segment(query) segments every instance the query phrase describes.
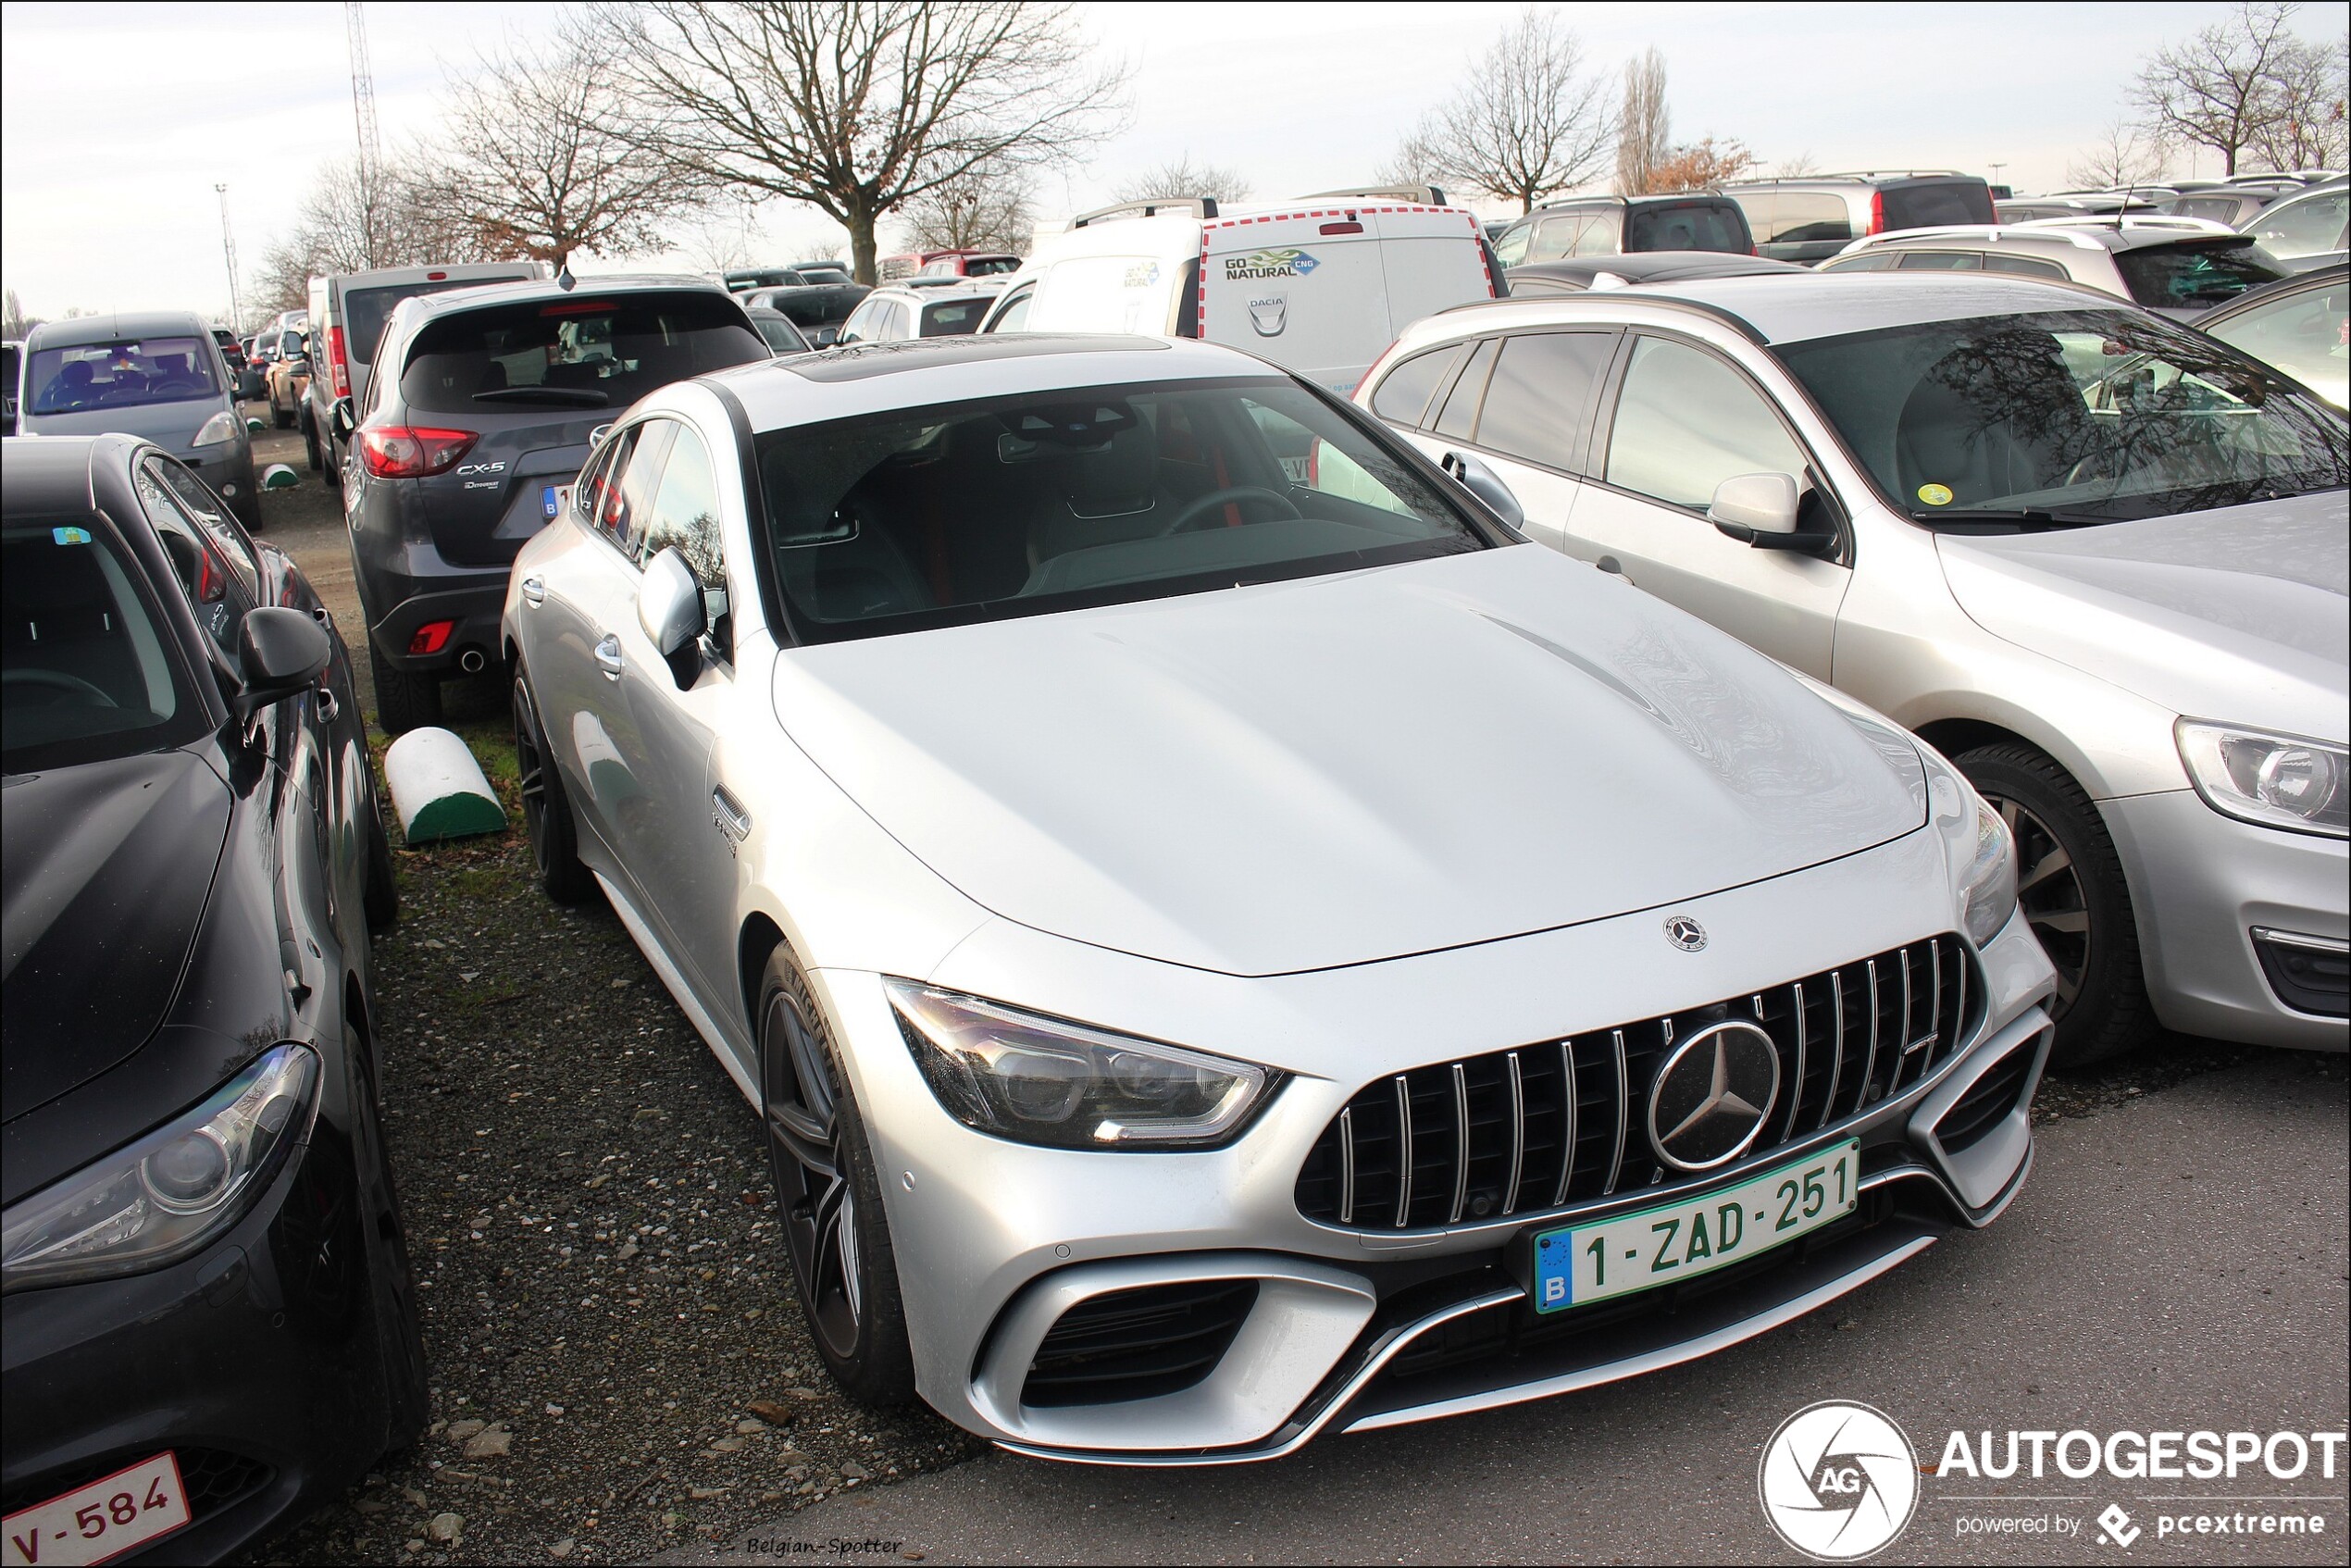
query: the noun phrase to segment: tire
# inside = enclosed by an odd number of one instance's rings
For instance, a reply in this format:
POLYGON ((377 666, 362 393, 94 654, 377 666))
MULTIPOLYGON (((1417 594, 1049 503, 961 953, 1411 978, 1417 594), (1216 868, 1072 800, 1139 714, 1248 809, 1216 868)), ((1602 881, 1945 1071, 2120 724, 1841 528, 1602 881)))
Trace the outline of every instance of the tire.
POLYGON ((377 701, 378 725, 389 735, 397 735, 417 728, 439 724, 443 714, 440 678, 429 675, 415 675, 393 668, 379 654, 371 660, 371 679, 377 701))
POLYGON ((513 682, 513 720, 522 809, 539 882, 550 900, 569 905, 589 901, 600 890, 591 874, 578 858, 576 829, 525 673, 517 662, 513 682))
POLYGON ((280 430, 292 429, 296 421, 293 414, 291 410, 280 408, 272 396, 271 404, 271 415, 274 427, 280 430))
POLYGON ((308 467, 315 472, 324 472, 326 467, 320 446, 315 423, 306 418, 301 421, 308 467))
POLYGON ((314 424, 310 438, 319 450, 321 460, 318 466, 321 482, 330 487, 339 489, 341 485, 341 462, 331 439, 319 436, 314 424))
POLYGON ((367 1143, 378 1161, 382 1205, 372 1217, 371 1262, 390 1273, 385 1288, 377 1291, 379 1350, 385 1373, 386 1421, 381 1438, 384 1453, 398 1452, 410 1447, 422 1436, 430 1413, 429 1366, 421 1331, 421 1313, 403 1223, 380 1098, 379 1065, 369 1053, 366 1040, 346 1022, 344 1032, 346 1057, 354 1068, 354 1092, 363 1100, 358 1114, 366 1125, 367 1143))
POLYGON ((396 923, 399 912, 399 894, 388 832, 383 820, 380 797, 371 790, 363 904, 366 924, 371 935, 379 934, 396 923))
POLYGON ((757 1027, 765 1134, 785 1247, 812 1338, 834 1380, 858 1404, 877 1412, 905 1406, 916 1399, 913 1363, 897 1270, 872 1149, 823 1013, 790 949, 779 942, 762 971, 757 1027))
POLYGON ((2016 843, 2021 909, 2059 974, 2059 989, 2051 1008, 2058 1028, 2049 1061, 2058 1068, 2077 1068, 2113 1058, 2142 1045, 2154 1030, 2130 893, 2114 845, 2094 803, 2069 774, 2043 753, 2020 742, 1981 747, 1956 759, 1956 765, 2001 815, 2016 843))

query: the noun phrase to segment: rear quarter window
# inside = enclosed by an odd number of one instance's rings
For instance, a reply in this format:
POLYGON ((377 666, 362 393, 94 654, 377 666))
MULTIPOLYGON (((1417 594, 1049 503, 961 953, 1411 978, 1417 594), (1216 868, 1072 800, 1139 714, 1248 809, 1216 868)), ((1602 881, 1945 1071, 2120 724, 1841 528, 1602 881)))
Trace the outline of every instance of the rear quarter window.
POLYGON ((712 370, 770 358, 770 351, 734 302, 712 292, 682 291, 525 302, 470 310, 429 323, 417 335, 400 378, 401 395, 413 410, 454 414, 495 409, 625 407, 659 387, 712 370))
POLYGON ((1464 344, 1452 343, 1417 355, 1401 362, 1384 377, 1371 398, 1373 411, 1382 418, 1411 427, 1420 425, 1436 391, 1464 351, 1464 344))

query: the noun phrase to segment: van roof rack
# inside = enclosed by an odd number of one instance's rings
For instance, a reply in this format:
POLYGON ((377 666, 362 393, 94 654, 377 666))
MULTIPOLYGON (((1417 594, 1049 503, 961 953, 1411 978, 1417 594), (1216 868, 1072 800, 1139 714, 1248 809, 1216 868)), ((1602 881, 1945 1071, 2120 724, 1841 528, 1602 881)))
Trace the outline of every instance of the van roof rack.
POLYGON ((1445 192, 1433 184, 1399 184, 1350 186, 1305 193, 1304 200, 1354 197, 1384 199, 1437 206, 1449 205, 1445 192))
POLYGON ((1099 222, 1116 218, 1147 218, 1165 213, 1182 213, 1205 218, 1218 216, 1217 201, 1212 197, 1157 197, 1122 203, 1079 215, 1071 220, 1070 229, 1081 229, 1099 222))
POLYGON ((1963 170, 1939 168, 1906 168, 1844 170, 1814 175, 1786 177, 1790 179, 1881 179, 1931 177, 1965 177, 1963 170))

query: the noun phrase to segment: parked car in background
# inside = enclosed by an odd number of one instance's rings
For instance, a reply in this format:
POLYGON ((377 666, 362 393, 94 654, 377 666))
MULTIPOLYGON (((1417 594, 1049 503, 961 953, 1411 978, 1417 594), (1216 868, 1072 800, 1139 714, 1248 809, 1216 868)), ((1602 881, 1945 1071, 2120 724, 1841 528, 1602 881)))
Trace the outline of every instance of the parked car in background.
POLYGON ((990 277, 1017 271, 1022 258, 1014 254, 976 251, 957 251, 934 255, 917 269, 914 276, 924 278, 990 277))
POLYGON ((846 284, 855 281, 849 264, 830 259, 794 262, 793 268, 807 282, 846 284))
POLYGON ((237 353, 230 362, 235 396, 242 402, 257 400, 266 389, 264 371, 266 361, 261 357, 259 333, 240 339, 237 353))
POLYGON ((296 429, 308 392, 312 371, 305 332, 299 329, 287 329, 280 333, 277 355, 265 374, 265 392, 270 406, 272 423, 278 429, 296 429))
POLYGON ((2196 320, 2197 329, 2289 375, 2341 410, 2351 401, 2351 377, 2346 356, 2351 355, 2351 317, 2346 316, 2347 296, 2351 296, 2351 269, 2340 261, 2252 290, 2196 320))
POLYGON ((2300 184, 2292 182, 2282 185, 2226 186, 2183 193, 2161 204, 2159 210, 2166 215, 2197 218, 2242 230, 2260 211, 2288 193, 2300 191, 2300 184))
POLYGON ((2269 254, 2290 264, 2316 265, 2320 258, 2341 255, 2351 243, 2351 186, 2339 178, 2269 205, 2239 227, 2269 254))
POLYGON ((347 399, 355 408, 367 405, 375 345, 393 308, 404 299, 499 280, 549 278, 553 273, 547 263, 532 261, 402 268, 310 279, 305 330, 313 349, 316 371, 298 422, 304 433, 309 464, 330 485, 342 485, 348 452, 335 432, 334 405, 347 399))
POLYGON ((5 407, 0 409, 0 435, 16 435, 23 361, 22 343, 16 339, 0 342, 0 398, 5 398, 5 407))
POLYGON ((2039 222, 2022 225, 1917 230, 1858 240, 1820 269, 1834 272, 1889 271, 1907 276, 1925 273, 1991 272, 2044 279, 2063 278, 2184 320, 2285 275, 2285 270, 2248 238, 2189 218, 2126 218, 2039 222))
POLYGON ((1947 1230, 1995 1219, 2025 1175, 2052 975, 2021 919, 1998 819, 1939 755, 1694 619, 1527 542, 1410 449, 1302 378, 1213 343, 1112 336, 948 338, 772 362, 672 386, 638 404, 596 447, 565 515, 523 548, 505 605, 525 810, 542 883, 566 899, 604 895, 757 1115, 777 1189, 777 1229, 817 1353, 850 1397, 880 1408, 921 1399, 966 1429, 1029 1453, 1124 1462, 1226 1462, 1290 1452, 1324 1432, 1433 1418, 1698 1358, 1860 1285, 1947 1230), (1701 1310, 1642 1310, 1637 1293, 1729 1263, 1701 1310), (1660 1252, 1659 1235, 1769 1201, 1778 1219, 1660 1252), (1443 1352, 1434 1383, 1396 1370, 1443 1352))
POLYGON ((171 453, 225 498, 248 528, 258 526, 260 512, 250 437, 211 331, 191 312, 145 312, 94 315, 37 324, 27 339, 18 433, 49 436, 118 432, 143 437, 171 453))
POLYGON ((357 425, 339 436, 355 444, 343 489, 357 591, 370 640, 378 719, 392 734, 439 721, 443 678, 483 671, 496 655, 507 570, 522 545, 558 513, 558 497, 578 472, 593 435, 644 395, 674 380, 772 356, 736 298, 703 279, 607 275, 590 281, 529 280, 402 300, 385 326, 357 425))
POLYGON ((1847 173, 1728 182, 1719 189, 1744 211, 1760 255, 1808 265, 1826 260, 1856 238, 1910 228, 1995 222, 1996 213, 1987 183, 1980 179, 1947 169, 1847 173))
POLYGON ((718 276, 730 292, 741 293, 756 289, 778 287, 802 287, 818 280, 808 276, 808 270, 796 264, 789 267, 745 268, 724 271, 718 276))
POLYGON ((2158 210, 2158 203, 2142 195, 2084 194, 1996 200, 1994 205, 1996 223, 2009 225, 2044 219, 2108 216, 2127 211, 2153 213, 2158 210))
POLYGON ((883 342, 973 333, 1001 291, 999 280, 968 284, 956 278, 941 278, 936 284, 927 280, 911 280, 902 285, 886 285, 868 293, 840 330, 836 342, 843 345, 858 342, 883 342))
POLYGON ((763 306, 748 308, 747 313, 755 329, 776 355, 808 352, 815 346, 798 326, 780 311, 763 306))
POLYGON ((737 296, 748 308, 774 310, 789 317, 815 347, 829 346, 859 304, 872 292, 865 286, 853 283, 808 283, 766 287, 739 292, 737 296))
POLYGON ((1655 251, 1709 251, 1742 255, 1757 254, 1745 214, 1735 203, 1722 194, 1695 193, 1662 196, 1574 198, 1549 203, 1513 222, 1494 243, 1495 254, 1506 268, 1530 263, 1655 251))
POLYGON ((2017 840, 2024 911, 2059 972, 2058 1061, 2084 1063, 2128 1049, 2152 1024, 2227 1039, 2339 1051, 2346 1045, 2351 685, 2346 679, 2345 486, 2351 468, 2343 417, 2220 343, 2122 302, 2017 277, 1886 278, 1827 272, 1811 279, 1731 279, 1499 304, 1433 318, 1409 329, 1358 398, 1445 463, 1484 466, 1523 509, 1528 534, 1706 618, 1807 675, 1832 681, 1940 747, 2000 809, 2017 840))
POLYGON ((0 728, 8 784, 5 828, 6 1142, 0 1389, 7 1522, 19 1562, 106 1561, 170 1537, 147 1561, 221 1562, 356 1484, 384 1453, 417 1440, 429 1415, 425 1360, 379 1103, 382 1029, 371 1008, 369 930, 395 914, 392 870, 347 652, 292 558, 246 536, 203 481, 155 444, 106 435, 5 443, 0 728))
POLYGON ((236 384, 243 368, 244 355, 237 336, 228 329, 216 327, 212 329, 212 335, 221 353, 223 364, 232 387, 236 384))
POLYGON ((1500 288, 1500 269, 1474 216, 1463 209, 1374 194, 1238 205, 1202 198, 1132 202, 1079 217, 1065 232, 1041 240, 984 320, 980 331, 1113 332, 1203 338, 1248 350, 1344 393, 1405 323, 1458 304, 1492 297, 1500 288))
POLYGON ((1717 277, 1801 273, 1810 270, 1796 264, 1750 255, 1702 251, 1661 251, 1531 263, 1506 269, 1509 297, 1540 296, 1602 287, 1651 282, 1670 282, 1717 277))

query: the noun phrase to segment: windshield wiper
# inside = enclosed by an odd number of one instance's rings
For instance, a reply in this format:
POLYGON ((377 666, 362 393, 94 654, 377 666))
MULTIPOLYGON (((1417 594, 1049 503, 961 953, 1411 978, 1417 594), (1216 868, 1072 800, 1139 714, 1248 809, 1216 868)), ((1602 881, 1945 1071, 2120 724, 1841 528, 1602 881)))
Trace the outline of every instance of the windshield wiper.
POLYGON ((607 406, 610 401, 608 393, 599 389, 551 386, 516 386, 473 393, 474 401, 523 402, 538 402, 591 407, 607 406))
POLYGON ((2044 529, 2052 528, 2097 525, 2125 520, 2117 516, 2075 510, 2057 510, 2042 508, 1947 507, 1909 513, 1912 520, 1924 524, 2007 524, 2024 529, 2044 529))

